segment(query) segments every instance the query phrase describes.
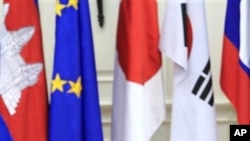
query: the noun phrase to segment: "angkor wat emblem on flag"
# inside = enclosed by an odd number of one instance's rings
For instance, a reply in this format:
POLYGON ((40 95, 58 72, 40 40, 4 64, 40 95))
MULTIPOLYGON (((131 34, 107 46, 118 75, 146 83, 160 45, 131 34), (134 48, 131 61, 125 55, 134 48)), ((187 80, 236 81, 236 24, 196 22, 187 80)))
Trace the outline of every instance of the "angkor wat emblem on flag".
POLYGON ((25 44, 31 39, 34 33, 34 27, 25 27, 20 29, 16 31, 7 31, 5 23, 5 18, 8 12, 9 8, 9 4, 5 4, 3 7, 3 19, 1 24, 0 33, 0 94, 2 97, 3 101, 11 115, 15 114, 18 103, 20 100, 22 92, 26 87, 34 85, 37 82, 38 76, 42 69, 42 64, 40 63, 30 64, 26 64, 20 53, 25 44))

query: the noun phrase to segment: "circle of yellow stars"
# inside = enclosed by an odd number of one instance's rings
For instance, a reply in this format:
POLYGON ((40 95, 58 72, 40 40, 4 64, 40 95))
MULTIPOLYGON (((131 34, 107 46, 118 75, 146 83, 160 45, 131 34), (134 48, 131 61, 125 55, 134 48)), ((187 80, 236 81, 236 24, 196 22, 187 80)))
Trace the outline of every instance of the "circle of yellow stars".
POLYGON ((71 87, 67 92, 67 93, 71 93, 75 94, 78 98, 80 98, 82 89, 81 79, 80 75, 78 78, 76 82, 72 81, 68 81, 62 80, 59 74, 57 73, 55 77, 52 81, 52 91, 51 89, 52 93, 53 93, 57 90, 61 92, 64 92, 63 86, 67 83, 69 83, 70 87, 71 87))
POLYGON ((56 0, 56 15, 61 16, 62 16, 62 10, 66 8, 71 7, 72 6, 76 11, 78 8, 78 0, 69 0, 67 4, 68 5, 62 4, 61 5, 60 0, 56 0))

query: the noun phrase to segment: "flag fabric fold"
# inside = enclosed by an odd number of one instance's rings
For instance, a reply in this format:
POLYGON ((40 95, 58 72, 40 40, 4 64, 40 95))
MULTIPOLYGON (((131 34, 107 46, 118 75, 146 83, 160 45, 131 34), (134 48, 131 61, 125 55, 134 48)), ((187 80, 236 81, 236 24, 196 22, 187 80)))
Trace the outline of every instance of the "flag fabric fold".
POLYGON ((25 0, 21 1, 11 0, 4 0, 1 25, 0 32, 0 117, 1 121, 0 128, 0 140, 4 140, 8 141, 12 140, 17 141, 47 141, 47 114, 48 104, 45 74, 45 69, 42 46, 40 23, 38 8, 37 3, 33 0, 25 0))
POLYGON ((88 0, 74 1, 68 0, 70 1, 56 0, 56 35, 55 50, 53 76, 51 90, 50 118, 49 135, 49 141, 67 141, 71 140, 76 141, 103 141, 101 118, 100 107, 99 103, 97 83, 94 53, 89 9, 88 4, 88 0))
POLYGON ((165 118, 165 109, 162 80, 162 74, 161 67, 162 69, 161 55, 158 47, 159 37, 157 13, 157 6, 155 0, 121 0, 120 7, 118 24, 117 35, 117 44, 115 60, 113 92, 112 123, 112 141, 149 141, 154 133, 163 121, 165 118))
POLYGON ((161 51, 174 62, 174 75, 173 102, 171 124, 171 141, 216 141, 217 137, 216 120, 215 115, 214 96, 212 86, 212 75, 210 69, 210 59, 208 49, 207 34, 205 13, 203 0, 178 0, 167 2, 163 26, 160 42, 161 51))
POLYGON ((223 49, 221 71, 221 80, 220 84, 223 91, 230 101, 234 107, 236 111, 237 117, 239 124, 250 124, 250 82, 249 78, 250 74, 249 51, 250 41, 249 43, 250 32, 249 28, 250 20, 250 2, 242 0, 228 0, 227 7, 226 17, 225 22, 225 27, 223 43, 223 49))

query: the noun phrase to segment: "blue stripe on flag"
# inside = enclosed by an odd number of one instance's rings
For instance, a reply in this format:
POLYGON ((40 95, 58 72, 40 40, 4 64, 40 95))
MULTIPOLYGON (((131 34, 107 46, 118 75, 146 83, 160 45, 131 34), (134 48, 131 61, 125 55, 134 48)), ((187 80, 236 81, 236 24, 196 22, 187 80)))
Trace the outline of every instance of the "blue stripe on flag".
POLYGON ((248 76, 250 77, 250 68, 246 65, 240 60, 240 65, 241 67, 248 76))
MULTIPOLYGON (((34 0, 37 7, 37 9, 39 9, 39 7, 38 0, 34 0)), ((38 11, 39 11, 40 10, 38 10, 38 11)))
POLYGON ((9 131, 1 115, 0 118, 0 140, 3 141, 13 141, 9 131))
POLYGON ((238 50, 239 50, 240 44, 240 32, 239 34, 240 28, 240 1, 242 0, 228 0, 227 11, 226 15, 225 28, 225 34, 238 50))

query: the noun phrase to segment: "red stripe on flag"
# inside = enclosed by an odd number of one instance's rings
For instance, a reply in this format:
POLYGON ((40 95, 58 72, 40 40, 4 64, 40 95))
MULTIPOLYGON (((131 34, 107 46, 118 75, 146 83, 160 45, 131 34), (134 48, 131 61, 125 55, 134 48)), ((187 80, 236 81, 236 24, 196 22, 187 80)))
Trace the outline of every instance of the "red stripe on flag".
POLYGON ((222 89, 233 105, 237 113, 238 122, 241 124, 250 124, 250 104, 249 106, 250 100, 250 81, 248 76, 240 66, 239 53, 237 49, 229 39, 225 36, 224 37, 224 43, 222 59, 221 78, 221 85, 222 89))

